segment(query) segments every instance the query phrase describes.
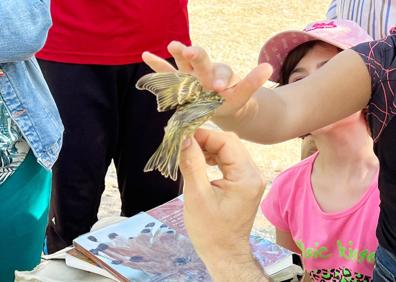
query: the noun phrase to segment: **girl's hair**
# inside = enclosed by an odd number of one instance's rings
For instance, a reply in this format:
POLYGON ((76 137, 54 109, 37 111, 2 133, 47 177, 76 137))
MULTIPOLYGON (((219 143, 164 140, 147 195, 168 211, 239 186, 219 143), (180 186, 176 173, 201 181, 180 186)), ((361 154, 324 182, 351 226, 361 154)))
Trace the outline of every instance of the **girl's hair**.
POLYGON ((290 75, 302 58, 317 44, 321 42, 322 41, 316 40, 312 41, 309 41, 297 46, 291 51, 290 51, 285 60, 281 68, 279 84, 280 86, 288 84, 289 79, 290 75))
MULTIPOLYGON (((289 78, 292 72, 300 61, 315 45, 319 44, 323 44, 325 42, 318 40, 312 40, 314 41, 309 41, 297 46, 291 51, 290 51, 285 60, 281 68, 280 73, 280 77, 279 84, 280 86, 288 84, 289 78)), ((337 48, 340 53, 343 50, 337 47, 337 48)))

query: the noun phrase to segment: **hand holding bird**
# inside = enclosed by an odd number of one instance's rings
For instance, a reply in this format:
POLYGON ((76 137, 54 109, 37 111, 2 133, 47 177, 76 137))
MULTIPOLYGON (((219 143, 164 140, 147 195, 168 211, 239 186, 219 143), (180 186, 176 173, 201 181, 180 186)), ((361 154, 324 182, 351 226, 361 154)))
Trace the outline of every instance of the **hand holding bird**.
POLYGON ((225 99, 224 103, 216 112, 213 118, 214 122, 221 126, 222 120, 228 120, 228 118, 238 114, 238 112, 243 110, 250 99, 256 92, 268 79, 272 72, 272 68, 268 63, 261 64, 252 69, 242 80, 235 74, 230 66, 222 63, 213 62, 206 51, 202 48, 198 46, 188 46, 176 41, 172 41, 168 46, 168 50, 175 60, 178 68, 177 70, 169 63, 165 60, 149 52, 144 52, 142 56, 144 62, 157 72, 173 72, 178 71, 190 74, 197 78, 198 80, 205 89, 215 91, 225 99))

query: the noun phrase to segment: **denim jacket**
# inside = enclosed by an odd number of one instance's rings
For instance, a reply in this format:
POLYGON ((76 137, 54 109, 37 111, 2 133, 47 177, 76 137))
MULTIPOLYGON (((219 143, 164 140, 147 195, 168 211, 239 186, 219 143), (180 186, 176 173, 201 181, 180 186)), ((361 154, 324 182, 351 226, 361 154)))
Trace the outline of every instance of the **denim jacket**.
POLYGON ((49 0, 0 0, 0 94, 11 117, 16 123, 37 159, 42 166, 48 169, 52 167, 57 158, 61 148, 63 131, 64 129, 57 108, 35 58, 34 54, 41 49, 45 42, 48 30, 51 24, 49 0))

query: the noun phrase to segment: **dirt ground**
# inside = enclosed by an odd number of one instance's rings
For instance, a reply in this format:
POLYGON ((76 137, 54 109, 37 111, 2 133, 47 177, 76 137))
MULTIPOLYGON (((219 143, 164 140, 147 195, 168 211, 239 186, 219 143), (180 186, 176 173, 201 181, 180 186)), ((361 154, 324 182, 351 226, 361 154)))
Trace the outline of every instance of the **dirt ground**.
MULTIPOLYGON (((189 9, 192 44, 204 47, 215 61, 220 61, 230 64, 236 73, 243 77, 257 64, 257 56, 264 41, 277 32, 289 29, 301 29, 309 22, 325 18, 326 8, 330 1, 316 0, 269 0, 265 1, 251 0, 189 0, 189 9)), ((280 172, 299 160, 300 148, 300 140, 296 139, 276 145, 261 145, 248 142, 244 142, 250 153, 270 185, 272 179, 280 172)), ((106 178, 106 190, 102 198, 102 203, 100 208, 99 217, 118 215, 120 211, 120 203, 114 166, 111 166, 106 178)), ((272 238, 274 230, 258 211, 257 219, 255 223, 255 227, 272 238)), ((217 172, 210 168, 209 173, 210 177, 216 177, 217 172)))

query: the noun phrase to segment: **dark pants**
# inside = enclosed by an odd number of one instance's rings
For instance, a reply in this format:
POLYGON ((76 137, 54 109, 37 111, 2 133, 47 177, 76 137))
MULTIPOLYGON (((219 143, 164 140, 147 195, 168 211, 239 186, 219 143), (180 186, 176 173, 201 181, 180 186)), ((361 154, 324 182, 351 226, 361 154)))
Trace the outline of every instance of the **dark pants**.
POLYGON ((395 282, 396 280, 396 256, 380 246, 377 250, 376 255, 376 259, 374 272, 373 279, 374 282, 391 282, 389 281, 395 282))
POLYGON ((47 235, 47 250, 51 253, 70 245, 75 237, 88 231, 97 220, 97 214, 101 197, 105 187, 104 178, 112 159, 115 163, 122 204, 122 216, 131 216, 141 211, 147 210, 177 196, 180 190, 180 184, 164 178, 157 172, 144 173, 143 168, 162 140, 166 123, 172 112, 158 113, 155 96, 148 92, 139 91, 135 87, 136 81, 143 75, 152 71, 143 63, 118 66, 83 65, 51 62, 40 59, 39 63, 59 109, 61 117, 65 127, 64 142, 60 156, 53 170, 53 188, 47 235))

